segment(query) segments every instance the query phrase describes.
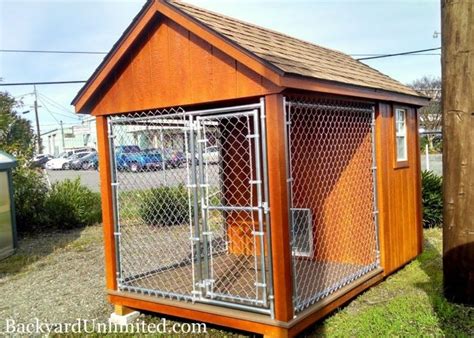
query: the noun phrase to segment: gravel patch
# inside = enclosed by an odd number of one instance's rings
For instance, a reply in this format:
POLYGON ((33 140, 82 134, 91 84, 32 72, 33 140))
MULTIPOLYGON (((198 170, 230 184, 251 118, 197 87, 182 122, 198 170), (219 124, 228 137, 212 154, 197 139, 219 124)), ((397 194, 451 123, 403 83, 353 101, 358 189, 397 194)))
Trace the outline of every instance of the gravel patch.
MULTIPOLYGON (((0 332, 5 332, 6 324, 6 319, 13 319, 17 323, 33 323, 37 318, 39 322, 52 323, 74 323, 79 319, 94 320, 105 323, 113 311, 113 306, 106 301, 102 233, 102 226, 94 226, 83 229, 59 232, 47 233, 21 239, 16 254, 6 259, 0 261, 0 332)), ((207 325, 207 335, 215 337, 246 337, 247 335, 237 332, 228 331, 207 325)), ((155 314, 145 312, 140 315, 139 320, 148 323, 160 323, 162 319, 155 314)), ((167 319, 168 323, 173 323, 177 320, 167 319)))
MULTIPOLYGON (((31 322, 36 318, 45 322, 75 322, 78 318, 85 319, 94 319, 105 322, 112 311, 112 306, 106 302, 103 261, 103 251, 101 243, 101 228, 97 226, 84 229, 58 233, 42 234, 38 236, 26 238, 20 241, 20 248, 14 256, 0 262, 0 293, 2 300, 0 307, 0 318, 5 319, 9 318, 13 319, 18 323, 26 323, 31 322)), ((5 324, 4 319, 0 324, 0 332, 5 324)))

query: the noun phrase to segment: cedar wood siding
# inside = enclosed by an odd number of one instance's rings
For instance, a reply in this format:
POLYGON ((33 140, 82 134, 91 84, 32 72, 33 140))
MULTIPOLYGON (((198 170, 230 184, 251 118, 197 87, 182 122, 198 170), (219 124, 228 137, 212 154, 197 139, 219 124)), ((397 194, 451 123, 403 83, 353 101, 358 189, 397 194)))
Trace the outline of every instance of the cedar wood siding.
POLYGON ((110 79, 104 83, 97 102, 91 113, 96 116, 100 115, 187 105, 265 95, 279 89, 267 80, 179 25, 164 16, 153 22, 142 35, 139 42, 130 51, 112 73, 110 79))
POLYGON ((381 260, 386 276, 398 269, 421 253, 422 247, 421 192, 420 161, 417 114, 416 108, 388 103, 378 103, 376 107, 377 171, 379 218, 379 229, 381 252, 381 260), (406 166, 397 167, 395 147, 395 133, 394 108, 407 108, 407 126, 408 162, 406 166))

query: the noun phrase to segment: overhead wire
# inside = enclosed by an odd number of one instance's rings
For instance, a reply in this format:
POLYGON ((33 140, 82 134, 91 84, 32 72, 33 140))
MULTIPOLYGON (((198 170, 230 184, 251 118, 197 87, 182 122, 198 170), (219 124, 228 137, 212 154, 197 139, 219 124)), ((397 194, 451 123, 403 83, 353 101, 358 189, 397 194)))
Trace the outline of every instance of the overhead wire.
POLYGON ((75 84, 88 82, 85 80, 73 80, 71 81, 42 81, 34 82, 36 81, 30 82, 22 82, 2 83, 0 81, 0 86, 17 86, 36 85, 46 85, 65 84, 75 84))
POLYGON ((52 112, 48 107, 46 103, 40 98, 38 98, 38 101, 43 104, 43 106, 46 110, 51 116, 58 124, 58 126, 61 122, 54 116, 52 112))
POLYGON ((76 118, 78 118, 77 114, 61 104, 55 100, 49 97, 42 93, 38 92, 38 96, 39 95, 48 101, 53 105, 67 113, 72 115, 76 118))
POLYGON ((358 61, 375 59, 391 57, 397 56, 410 55, 422 55, 417 53, 419 53, 437 50, 439 50, 442 48, 440 47, 435 47, 437 48, 432 48, 419 50, 403 52, 397 53, 387 54, 376 56, 365 57, 361 58, 357 58, 358 61))
MULTIPOLYGON (((385 54, 375 54, 371 56, 356 58, 356 60, 361 61, 400 56, 404 56, 411 55, 415 56, 424 55, 441 55, 437 53, 427 54, 422 54, 430 51, 441 50, 441 47, 436 47, 434 48, 423 49, 417 50, 397 53, 385 54)), ((69 84, 73 84, 86 83, 86 80, 72 80, 68 81, 50 81, 34 82, 36 81, 28 82, 21 82, 1 83, 0 81, 0 86, 13 86, 36 85, 46 85, 69 84)), ((28 52, 35 53, 33 52, 50 53, 71 53, 94 54, 106 54, 106 52, 102 52, 72 51, 52 51, 18 50, 12 50, 0 49, 0 52, 14 52, 28 52)), ((352 56, 365 55, 372 55, 370 54, 352 54, 352 56)))
POLYGON ((97 51, 81 51, 59 50, 38 50, 18 49, 0 49, 0 52, 9 53, 34 53, 55 54, 82 54, 99 55, 103 55, 108 53, 109 52, 97 51))

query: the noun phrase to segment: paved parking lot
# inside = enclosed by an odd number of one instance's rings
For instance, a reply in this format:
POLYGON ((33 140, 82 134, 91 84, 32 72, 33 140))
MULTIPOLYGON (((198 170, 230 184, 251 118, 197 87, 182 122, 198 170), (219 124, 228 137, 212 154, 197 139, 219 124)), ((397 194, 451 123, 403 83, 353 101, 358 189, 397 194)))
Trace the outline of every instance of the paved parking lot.
POLYGON ((81 170, 80 171, 70 170, 46 170, 48 179, 51 183, 55 183, 67 179, 76 179, 78 176, 80 179, 82 184, 97 192, 100 191, 100 187, 99 172, 96 170, 89 170, 85 171, 81 170))
MULTIPOLYGON (((177 168, 163 171, 155 171, 134 173, 128 172, 119 172, 120 191, 125 191, 139 189, 147 189, 162 186, 175 186, 180 184, 187 185, 187 168, 177 168)), ((100 191, 99 171, 95 170, 47 170, 47 175, 51 183, 53 183, 67 179, 74 179, 78 177, 83 185, 87 186, 92 190, 98 192, 100 191)), ((217 184, 218 170, 217 165, 211 165, 208 170, 208 178, 211 185, 217 184)))

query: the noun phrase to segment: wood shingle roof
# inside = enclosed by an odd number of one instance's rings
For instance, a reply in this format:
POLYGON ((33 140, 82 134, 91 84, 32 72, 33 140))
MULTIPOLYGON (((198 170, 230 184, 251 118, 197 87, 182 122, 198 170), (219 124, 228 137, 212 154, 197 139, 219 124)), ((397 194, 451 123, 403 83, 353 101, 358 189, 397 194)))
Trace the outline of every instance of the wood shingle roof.
POLYGON ((297 75, 372 88, 382 89, 394 92, 417 96, 421 95, 411 88, 389 77, 342 52, 326 48, 280 33, 209 11, 178 1, 169 1, 169 3, 194 19, 218 33, 235 44, 243 48, 288 75, 297 75))

